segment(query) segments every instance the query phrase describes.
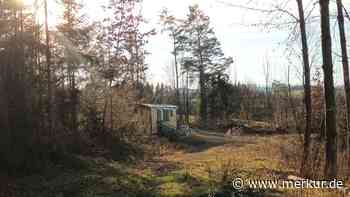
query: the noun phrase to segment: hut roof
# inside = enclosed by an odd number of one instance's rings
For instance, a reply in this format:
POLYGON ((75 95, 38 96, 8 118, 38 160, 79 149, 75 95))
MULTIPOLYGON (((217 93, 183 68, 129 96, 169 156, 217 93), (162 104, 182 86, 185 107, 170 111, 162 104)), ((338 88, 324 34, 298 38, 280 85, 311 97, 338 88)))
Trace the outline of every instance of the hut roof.
POLYGON ((176 105, 160 104, 141 104, 141 106, 152 108, 163 109, 177 109, 177 106, 176 105))

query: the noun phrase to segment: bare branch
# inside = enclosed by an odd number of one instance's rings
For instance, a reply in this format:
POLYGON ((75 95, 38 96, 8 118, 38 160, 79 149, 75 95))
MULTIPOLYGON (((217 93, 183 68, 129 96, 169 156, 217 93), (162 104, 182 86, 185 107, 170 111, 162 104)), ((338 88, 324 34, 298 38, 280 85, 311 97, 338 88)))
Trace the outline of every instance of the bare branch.
POLYGON ((296 22, 299 22, 299 18, 297 17, 292 13, 287 10, 281 8, 275 7, 275 10, 271 10, 274 12, 276 11, 284 13, 290 16, 295 19, 296 22))
POLYGON ((350 17, 349 13, 343 4, 343 8, 345 12, 345 16, 350 22, 350 17))
POLYGON ((234 3, 225 2, 220 0, 216 0, 217 2, 228 6, 244 9, 252 11, 255 11, 265 13, 269 13, 269 14, 277 12, 282 13, 284 13, 288 15, 294 19, 297 23, 299 20, 299 18, 297 17, 292 13, 285 9, 283 9, 279 7, 275 6, 274 9, 263 9, 251 7, 246 6, 242 5, 232 4, 234 3))
MULTIPOLYGON (((311 19, 315 18, 315 16, 311 16, 311 15, 315 9, 317 4, 318 4, 318 2, 314 2, 316 3, 313 3, 313 6, 307 15, 305 19, 306 21, 310 19, 311 17, 311 19)), ((319 18, 319 16, 316 17, 319 18)))

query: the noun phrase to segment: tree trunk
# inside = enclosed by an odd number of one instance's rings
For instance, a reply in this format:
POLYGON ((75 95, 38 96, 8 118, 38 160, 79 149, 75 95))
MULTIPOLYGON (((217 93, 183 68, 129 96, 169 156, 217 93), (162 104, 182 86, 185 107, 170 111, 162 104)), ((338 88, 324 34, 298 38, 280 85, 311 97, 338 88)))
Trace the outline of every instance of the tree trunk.
POLYGON ((46 43, 46 54, 47 72, 48 86, 47 84, 48 92, 48 129, 49 135, 51 135, 53 126, 52 124, 53 120, 52 115, 52 91, 51 72, 51 61, 50 42, 50 36, 48 24, 48 9, 47 0, 44 1, 45 17, 45 25, 46 43))
POLYGON ((189 94, 189 73, 187 70, 186 77, 186 122, 188 126, 190 123, 190 117, 189 119, 191 108, 190 110, 190 106, 189 99, 190 101, 189 94))
MULTIPOLYGON (((202 52, 203 51, 199 50, 199 63, 200 67, 199 74, 200 92, 200 122, 202 127, 206 129, 208 126, 208 109, 207 94, 206 87, 205 83, 206 83, 205 73, 203 65, 203 57, 202 52)), ((197 32, 198 49, 201 49, 202 47, 200 33, 197 32)))
POLYGON ((72 86, 70 90, 70 94, 72 106, 72 118, 71 122, 72 126, 72 131, 76 132, 78 129, 78 102, 79 104, 78 96, 78 92, 76 86, 75 72, 75 68, 73 68, 72 73, 72 86))
POLYGON ((304 135, 304 140, 303 155, 300 172, 302 177, 307 175, 305 174, 309 171, 307 165, 308 160, 309 156, 311 140, 312 111, 311 100, 311 95, 310 72, 310 68, 308 48, 306 29, 305 22, 303 3, 302 0, 297 0, 299 16, 299 20, 301 36, 302 46, 302 50, 304 69, 304 98, 306 113, 306 121, 305 119, 306 125, 304 135))
POLYGON ((113 82, 111 79, 109 83, 110 95, 110 128, 112 132, 114 129, 114 121, 113 106, 114 108, 113 101, 113 88, 112 84, 113 82))
POLYGON ((332 53, 332 44, 330 28, 329 13, 329 0, 320 0, 321 29, 322 47, 323 62, 324 80, 325 95, 326 111, 326 139, 327 137, 326 146, 326 155, 325 174, 325 178, 330 179, 336 178, 337 174, 337 139, 336 116, 336 107, 335 94, 333 74, 332 53))
POLYGON ((203 71, 200 71, 199 84, 200 82, 200 119, 201 125, 203 128, 207 128, 207 96, 205 82, 205 75, 203 71))
POLYGON ((181 106, 180 98, 179 87, 179 80, 178 67, 177 52, 176 43, 176 39, 175 35, 173 35, 174 55, 175 78, 176 82, 176 103, 178 107, 180 116, 180 122, 184 121, 183 120, 183 110, 181 106))
MULTIPOLYGON (((349 66, 347 50, 346 35, 345 33, 344 22, 343 7, 342 0, 337 0, 338 21, 340 37, 341 50, 342 54, 343 75, 344 79, 344 86, 346 98, 346 102, 347 108, 346 110, 347 114, 347 130, 346 139, 347 147, 350 151, 349 143, 350 129, 350 89, 349 70, 349 66)), ((350 164, 350 157, 349 159, 348 158, 350 164)))
POLYGON ((270 73, 270 64, 268 59, 267 59, 268 57, 266 56, 266 62, 263 69, 264 69, 265 81, 265 108, 266 110, 270 110, 270 100, 269 95, 270 97, 269 92, 269 83, 270 79, 269 81, 270 73))

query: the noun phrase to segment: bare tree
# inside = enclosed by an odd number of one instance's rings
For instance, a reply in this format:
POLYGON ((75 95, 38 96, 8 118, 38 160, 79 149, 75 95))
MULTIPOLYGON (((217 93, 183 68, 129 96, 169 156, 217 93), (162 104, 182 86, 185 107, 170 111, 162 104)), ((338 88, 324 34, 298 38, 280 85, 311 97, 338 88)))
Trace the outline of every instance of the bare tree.
POLYGON ((325 176, 327 179, 331 179, 336 178, 337 174, 337 138, 336 115, 336 106, 335 93, 333 73, 332 52, 332 41, 330 29, 329 8, 329 0, 319 0, 320 7, 321 21, 321 33, 323 62, 324 82, 325 93, 326 113, 326 139, 327 137, 326 146, 326 153, 325 176))
POLYGON ((308 169, 306 165, 308 161, 311 138, 312 113, 311 100, 311 93, 310 70, 309 55, 308 48, 307 37, 304 12, 303 3, 303 1, 301 0, 297 0, 299 17, 299 21, 301 37, 302 47, 302 52, 304 68, 304 98, 306 113, 306 125, 304 135, 303 157, 302 160, 300 172, 304 177, 308 171, 308 169))
POLYGON ((296 127, 298 123, 297 117, 297 113, 295 107, 294 101, 293 100, 292 91, 292 87, 290 82, 291 70, 291 66, 292 65, 288 64, 286 73, 287 83, 288 91, 287 95, 288 99, 288 104, 292 111, 292 114, 295 124, 296 127))
POLYGON ((347 111, 347 137, 346 142, 349 149, 349 139, 350 133, 349 135, 350 129, 350 89, 349 70, 349 66, 347 50, 346 36, 345 33, 344 20, 343 7, 342 0, 337 0, 338 24, 339 28, 339 29, 342 58, 343 72, 344 81, 344 85, 346 100, 347 108, 346 113, 347 111))
MULTIPOLYGON (((305 165, 307 161, 309 152, 312 120, 311 93, 310 70, 310 64, 308 44, 307 38, 306 25, 306 19, 312 14, 313 8, 306 14, 306 18, 303 4, 303 0, 296 0, 298 7, 298 16, 293 13, 286 7, 288 3, 277 4, 273 6, 273 8, 269 9, 257 8, 245 6, 222 2, 222 3, 238 8, 264 13, 268 15, 273 15, 272 20, 273 20, 261 25, 270 26, 278 28, 282 26, 288 26, 293 25, 294 30, 291 35, 295 34, 297 25, 299 24, 302 46, 303 72, 304 96, 306 115, 305 120, 306 126, 304 134, 304 149, 303 160, 301 168, 306 170, 305 165), (284 22, 280 22, 280 18, 278 21, 275 21, 276 16, 286 16, 289 18, 284 22)), ((304 173, 301 169, 301 174, 305 174, 304 173)), ((266 73, 265 76, 266 79, 266 73)))
POLYGON ((270 63, 268 55, 266 55, 265 58, 263 66, 263 70, 265 82, 265 108, 267 109, 269 106, 269 91, 270 75, 270 63))
POLYGON ((179 85, 179 81, 181 70, 180 72, 179 63, 179 53, 184 50, 183 49, 183 48, 185 37, 183 36, 184 32, 184 28, 181 20, 180 20, 169 14, 167 9, 163 9, 160 17, 163 27, 163 31, 167 31, 169 34, 169 36, 172 40, 173 49, 172 53, 174 58, 174 66, 175 78, 176 98, 176 102, 179 107, 180 113, 180 121, 183 121, 183 107, 181 104, 179 85))

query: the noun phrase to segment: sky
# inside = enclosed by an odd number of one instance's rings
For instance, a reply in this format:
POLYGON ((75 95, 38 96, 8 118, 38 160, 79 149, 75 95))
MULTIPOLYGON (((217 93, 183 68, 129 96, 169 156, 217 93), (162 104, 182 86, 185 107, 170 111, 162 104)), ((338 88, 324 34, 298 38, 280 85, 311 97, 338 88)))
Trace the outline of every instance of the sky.
MULTIPOLYGON (((253 27, 249 24, 256 24, 260 22, 269 21, 265 13, 253 11, 248 11, 245 9, 229 6, 225 2, 234 2, 235 5, 242 5, 264 9, 265 8, 271 9, 271 5, 275 5, 276 1, 288 3, 287 10, 292 13, 297 14, 296 9, 296 2, 287 0, 273 0, 255 1, 260 4, 251 4, 252 0, 147 0, 143 0, 142 8, 142 12, 148 24, 143 27, 145 30, 156 29, 158 34, 150 38, 149 43, 146 48, 151 54, 146 58, 146 62, 150 68, 147 74, 148 79, 154 83, 169 83, 169 76, 172 71, 169 69, 173 64, 171 41, 166 33, 160 33, 159 15, 162 8, 166 8, 174 15, 179 18, 185 18, 190 5, 198 4, 200 8, 210 17, 211 24, 221 44, 225 55, 233 57, 234 63, 228 71, 232 81, 239 81, 245 83, 253 83, 261 85, 265 83, 263 67, 264 62, 268 59, 270 64, 271 76, 271 80, 278 80, 282 82, 286 82, 286 73, 288 62, 286 56, 286 40, 291 30, 287 28, 281 29, 275 28, 268 31, 259 25, 253 27)), ((96 20, 105 16, 100 5, 106 5, 107 0, 91 1, 93 0, 81 0, 85 6, 84 10, 91 19, 96 20)), ((302 65, 299 59, 293 59, 291 69, 291 82, 294 84, 302 84, 301 74, 302 69, 302 65)), ((336 83, 341 83, 341 65, 336 62, 335 67, 335 79, 336 83)), ((313 37, 319 38, 318 24, 315 26, 308 27, 308 33, 313 37)), ((312 9, 312 4, 310 0, 307 0, 303 2, 306 9, 312 9)), ((321 65, 319 56, 314 63, 313 70, 321 65)), ((316 52, 320 54, 320 47, 316 47, 316 52)), ((55 15, 55 9, 52 9, 50 14, 55 15)), ((299 46, 299 41, 295 41, 295 45, 299 46)), ((344 0, 346 6, 350 6, 350 2, 346 3, 344 0)), ((318 14, 318 8, 313 12, 318 14)), ((331 7, 334 13, 334 4, 331 7)), ((334 22, 330 24, 335 26, 334 22)))
MULTIPOLYGON (((279 42, 283 41, 286 37, 286 33, 279 30, 269 33, 261 31, 261 28, 250 28, 242 24, 256 23, 258 14, 254 13, 247 14, 244 10, 229 7, 224 4, 214 0, 145 0, 143 13, 146 19, 149 20, 150 26, 160 28, 158 23, 160 10, 164 7, 167 7, 171 13, 178 17, 185 17, 188 11, 188 5, 198 4, 200 8, 209 16, 216 35, 221 43, 225 55, 233 57, 235 62, 228 71, 231 75, 231 79, 245 82, 262 84, 264 81, 263 68, 262 63, 267 54, 275 61, 270 64, 276 64, 281 60, 277 60, 274 56, 278 57, 283 55, 280 50, 279 42)), ((172 65, 173 59, 171 55, 171 43, 166 34, 159 34, 150 40, 150 44, 147 49, 152 53, 146 60, 150 67, 150 71, 149 75, 153 81, 157 81, 168 82, 169 65, 172 65)), ((270 69, 275 72, 276 77, 279 77, 280 70, 270 69)), ((245 2, 237 0, 235 3, 245 2)))
MULTIPOLYGON (((268 59, 270 66, 270 81, 276 80, 286 83, 287 79, 287 65, 290 65, 290 82, 295 85, 302 85, 302 62, 300 58, 294 57, 289 60, 287 58, 288 49, 287 40, 292 30, 292 27, 284 28, 275 28, 267 30, 261 26, 253 26, 251 25, 271 21, 290 21, 291 17, 285 14, 283 16, 273 15, 269 17, 264 13, 228 6, 228 3, 261 9, 272 9, 276 4, 284 5, 286 10, 298 17, 297 6, 296 1, 290 0, 208 0, 144 0, 143 9, 144 16, 149 22, 149 28, 154 27, 159 30, 159 14, 161 9, 165 7, 175 16, 181 18, 186 16, 189 5, 198 4, 200 8, 210 17, 211 24, 222 46, 225 55, 233 57, 234 63, 228 71, 232 81, 239 81, 245 83, 252 83, 260 85, 265 84, 265 80, 263 64, 268 59)), ((171 42, 166 34, 159 34, 152 38, 147 48, 152 54, 146 59, 150 67, 149 77, 155 82, 169 82, 169 68, 173 63, 171 42)), ((320 27, 319 20, 307 26, 307 31, 309 38, 309 48, 312 76, 321 66, 320 27)), ((334 53, 340 54, 337 22, 336 20, 336 10, 335 1, 331 1, 330 5, 331 25, 333 40, 333 47, 334 53)), ((339 85, 343 84, 341 60, 335 55, 333 55, 335 84, 339 85)), ((304 9, 308 11, 312 10, 311 16, 319 16, 319 9, 315 0, 304 0, 304 9)), ((300 45, 300 40, 296 40, 293 45, 299 53, 301 52, 300 45)), ((350 1, 343 0, 344 7, 350 8, 350 1)), ((345 31, 350 32, 350 22, 348 21, 345 31)))
MULTIPOLYGON (((281 68, 280 64, 284 64, 285 58, 283 58, 284 48, 280 43, 284 41, 288 35, 287 31, 277 29, 272 32, 264 32, 261 27, 255 28, 249 27, 246 25, 256 23, 261 20, 261 14, 254 12, 247 12, 246 10, 229 7, 222 2, 214 0, 143 0, 142 11, 144 17, 148 23, 144 28, 148 30, 154 28, 158 31, 157 35, 150 38, 149 43, 146 48, 151 54, 146 58, 146 62, 150 68, 147 74, 148 79, 154 83, 170 83, 170 73, 172 72, 170 68, 173 64, 171 41, 167 34, 160 31, 159 16, 160 12, 163 8, 167 8, 174 16, 181 18, 185 18, 190 5, 198 4, 200 8, 210 17, 211 24, 221 44, 225 55, 233 57, 234 63, 228 71, 231 77, 232 81, 240 81, 246 83, 264 84, 263 65, 264 60, 268 56, 270 60, 271 68, 271 78, 282 81, 286 79, 285 74, 285 69, 281 68)), ((104 4, 106 0, 95 1, 92 4, 91 0, 84 0, 86 5, 86 11, 90 13, 90 17, 95 18, 101 17, 101 12, 97 11, 99 6, 104 4)), ((249 0, 235 0, 236 4, 244 5, 249 0)), ((274 0, 265 0, 265 5, 269 2, 274 0)), ((294 81, 300 81, 298 78, 294 81)))

